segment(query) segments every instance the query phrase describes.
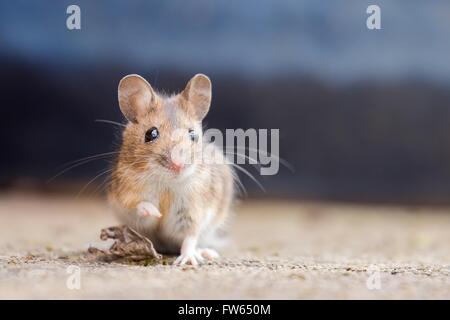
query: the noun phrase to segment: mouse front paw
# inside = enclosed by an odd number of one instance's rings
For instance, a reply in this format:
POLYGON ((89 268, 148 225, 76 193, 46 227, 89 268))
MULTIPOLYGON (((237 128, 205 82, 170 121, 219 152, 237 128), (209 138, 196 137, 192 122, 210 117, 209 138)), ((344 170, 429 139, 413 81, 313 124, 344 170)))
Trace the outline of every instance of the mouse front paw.
POLYGON ((146 217, 148 216, 157 218, 161 218, 162 214, 160 213, 159 209, 150 202, 146 201, 143 201, 139 203, 137 207, 137 213, 139 216, 146 217))

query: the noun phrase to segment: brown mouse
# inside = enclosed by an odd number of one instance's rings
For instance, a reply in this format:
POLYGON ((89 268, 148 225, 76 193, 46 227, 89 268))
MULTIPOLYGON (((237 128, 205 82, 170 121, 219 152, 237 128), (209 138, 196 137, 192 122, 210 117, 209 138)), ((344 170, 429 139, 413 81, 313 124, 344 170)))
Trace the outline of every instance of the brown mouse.
MULTIPOLYGON (((234 173, 226 161, 210 161, 211 152, 204 153, 206 144, 209 148, 218 148, 203 141, 202 121, 208 112, 211 104, 212 88, 210 79, 202 74, 197 74, 188 83, 180 94, 167 95, 156 92, 146 80, 138 75, 128 75, 121 80, 118 87, 118 98, 121 111, 128 121, 123 133, 122 142, 117 160, 112 173, 112 181, 108 196, 109 202, 121 221, 149 238, 154 244, 156 249, 163 253, 180 254, 174 262, 179 265, 188 264, 196 265, 207 259, 218 258, 217 252, 209 247, 209 242, 226 221, 232 206, 234 195, 234 173)), ((220 156, 225 159, 221 151, 215 153, 214 157, 220 156)))

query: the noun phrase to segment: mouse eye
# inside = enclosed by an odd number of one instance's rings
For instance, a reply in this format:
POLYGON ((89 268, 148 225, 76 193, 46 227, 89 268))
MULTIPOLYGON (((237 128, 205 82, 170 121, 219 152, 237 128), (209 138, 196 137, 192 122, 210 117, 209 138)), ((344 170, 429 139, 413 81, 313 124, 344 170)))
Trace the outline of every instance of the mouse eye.
POLYGON ((145 143, 150 142, 158 138, 159 136, 159 132, 157 128, 155 127, 153 127, 146 131, 145 136, 145 143))
POLYGON ((191 140, 195 142, 197 142, 199 137, 197 133, 196 133, 194 129, 189 129, 189 135, 191 140))

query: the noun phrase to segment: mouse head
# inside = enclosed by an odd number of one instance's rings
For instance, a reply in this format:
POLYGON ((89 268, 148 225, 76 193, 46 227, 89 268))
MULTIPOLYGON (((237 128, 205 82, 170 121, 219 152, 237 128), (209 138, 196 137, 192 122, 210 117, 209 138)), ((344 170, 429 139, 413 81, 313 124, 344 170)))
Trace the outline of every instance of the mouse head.
POLYGON ((153 175, 164 176, 172 178, 184 177, 193 172, 195 165, 194 157, 201 153, 202 131, 201 122, 209 110, 211 99, 211 83, 208 77, 202 74, 196 74, 187 84, 185 88, 181 93, 169 96, 157 93, 145 79, 138 75, 128 75, 119 82, 118 95, 120 109, 129 122, 124 132, 120 159, 127 165, 144 172, 149 172, 153 175))

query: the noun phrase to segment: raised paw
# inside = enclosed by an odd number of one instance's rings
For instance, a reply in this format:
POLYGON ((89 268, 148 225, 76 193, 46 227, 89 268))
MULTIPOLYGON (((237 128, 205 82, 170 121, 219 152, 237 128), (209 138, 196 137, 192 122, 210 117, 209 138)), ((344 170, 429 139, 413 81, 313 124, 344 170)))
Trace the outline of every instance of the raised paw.
POLYGON ((137 207, 137 214, 140 216, 146 217, 149 216, 157 218, 161 218, 162 215, 161 214, 158 208, 151 203, 152 202, 143 201, 139 203, 137 207))
POLYGON ((191 264, 192 266, 196 266, 204 261, 203 257, 197 252, 199 251, 194 251, 184 254, 179 255, 177 258, 174 262, 174 265, 177 265, 181 266, 187 264, 191 264))
POLYGON ((203 248, 201 249, 197 249, 197 253, 202 257, 207 260, 214 260, 219 258, 221 256, 215 250, 207 248, 203 248))

